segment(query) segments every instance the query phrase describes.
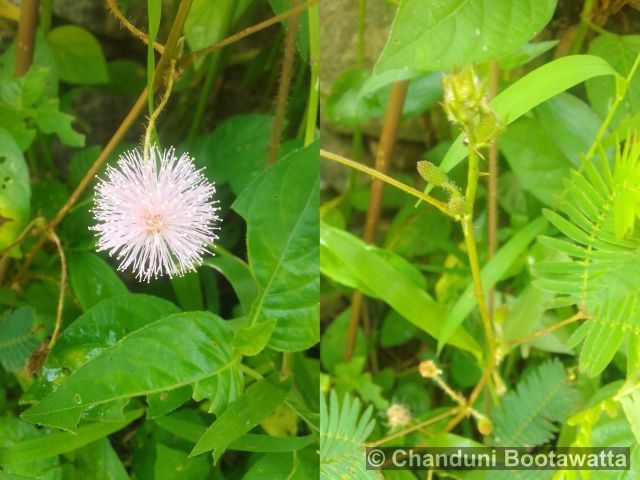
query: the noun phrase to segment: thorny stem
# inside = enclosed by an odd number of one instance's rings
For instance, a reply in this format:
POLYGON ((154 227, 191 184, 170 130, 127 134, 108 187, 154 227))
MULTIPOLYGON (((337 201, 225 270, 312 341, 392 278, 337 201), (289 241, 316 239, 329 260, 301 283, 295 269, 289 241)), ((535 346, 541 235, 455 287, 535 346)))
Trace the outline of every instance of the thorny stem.
POLYGON ((178 63, 178 68, 181 68, 191 63, 202 56, 207 54, 215 50, 236 42, 244 38, 298 14, 313 5, 317 4, 320 0, 309 0, 282 13, 264 21, 249 27, 220 41, 209 46, 183 56, 178 63))
POLYGON ((54 345, 58 337, 62 322, 62 316, 64 305, 64 300, 65 288, 67 273, 67 267, 65 254, 60 239, 52 229, 49 233, 49 239, 56 245, 60 258, 61 263, 60 286, 59 298, 56 315, 55 326, 50 340, 48 344, 48 350, 50 351, 54 345))
POLYGON ((436 416, 397 432, 374 442, 367 444, 368 447, 376 447, 403 436, 407 434, 425 427, 457 413, 461 409, 459 406, 455 406, 439 415, 436 416))
POLYGON ((379 172, 367 166, 349 159, 322 149, 320 151, 321 157, 337 162, 383 181, 388 184, 397 188, 419 199, 436 207, 443 213, 452 218, 456 217, 449 209, 446 203, 440 201, 428 195, 393 178, 379 172))
MULTIPOLYGON (((408 88, 408 81, 403 81, 393 84, 382 127, 379 145, 376 153, 375 170, 386 175, 389 168, 392 153, 395 145, 405 99, 408 88)), ((381 210, 384 185, 382 180, 374 178, 371 184, 370 199, 365 221, 363 240, 367 243, 373 245, 381 210)), ((349 361, 353 353, 360 316, 360 312, 363 301, 361 292, 355 291, 352 297, 352 305, 345 346, 344 361, 349 361)))
MULTIPOLYGON (((121 24, 124 27, 134 36, 143 42, 143 43, 148 44, 148 36, 129 21, 125 16, 119 9, 116 0, 106 0, 108 5, 111 12, 121 24)), ((153 41, 153 47, 158 53, 162 54, 164 50, 164 46, 160 43, 153 41)))
POLYGON ((35 35, 38 19, 39 0, 22 0, 20 10, 20 15, 17 35, 16 50, 15 76, 20 77, 28 71, 32 63, 33 59, 35 40, 35 35))
POLYGON ((149 154, 151 134, 153 130, 156 121, 162 111, 165 107, 171 94, 174 79, 175 61, 173 58, 170 64, 171 65, 169 74, 167 80, 167 86, 159 104, 154 110, 149 119, 148 125, 146 129, 143 150, 143 158, 145 162, 149 162, 149 154))
POLYGON ((588 318, 587 314, 581 310, 569 318, 564 320, 550 326, 546 328, 538 330, 532 333, 522 337, 515 339, 506 343, 511 346, 516 346, 529 341, 533 339, 556 330, 579 320, 588 318))
MULTIPOLYGON (((295 46, 299 20, 299 15, 294 15, 290 19, 285 37, 281 73, 277 96, 276 100, 275 115, 270 145, 267 160, 267 164, 271 164, 275 163, 279 149, 286 112, 287 104, 291 82, 293 75, 293 68, 295 57, 295 46)), ((297 0, 292 0, 292 7, 296 6, 297 0)))

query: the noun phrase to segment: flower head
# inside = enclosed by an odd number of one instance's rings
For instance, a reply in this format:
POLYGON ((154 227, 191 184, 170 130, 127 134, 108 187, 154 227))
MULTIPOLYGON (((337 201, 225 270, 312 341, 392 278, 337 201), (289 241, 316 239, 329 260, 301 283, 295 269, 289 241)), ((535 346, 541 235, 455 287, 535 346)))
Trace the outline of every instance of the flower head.
POLYGON ((387 408, 386 412, 388 424, 391 429, 395 429, 400 427, 404 427, 410 424, 412 418, 411 413, 407 406, 397 403, 393 403, 387 408))
POLYGON ((138 279, 146 281, 167 274, 171 277, 194 270, 200 264, 207 245, 218 238, 215 232, 219 221, 217 201, 211 201, 216 189, 193 164, 193 159, 186 154, 177 157, 173 148, 163 151, 154 146, 149 152, 149 158, 146 162, 137 150, 128 151, 120 156, 116 167, 108 166, 106 172, 106 179, 100 179, 95 191, 94 217, 98 224, 90 228, 98 234, 98 251, 107 250, 110 256, 115 256, 120 262, 118 270, 132 269, 138 279))

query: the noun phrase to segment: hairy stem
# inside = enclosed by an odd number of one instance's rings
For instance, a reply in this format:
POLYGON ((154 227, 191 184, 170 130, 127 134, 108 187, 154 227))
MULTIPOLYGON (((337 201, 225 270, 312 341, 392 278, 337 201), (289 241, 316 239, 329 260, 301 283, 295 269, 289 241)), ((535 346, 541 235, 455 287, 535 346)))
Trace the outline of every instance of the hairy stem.
POLYGON ((216 43, 186 55, 178 62, 178 67, 181 68, 191 63, 202 56, 207 54, 215 50, 236 42, 244 38, 293 16, 297 15, 311 6, 317 4, 320 0, 309 0, 282 13, 264 21, 249 27, 216 43))
MULTIPOLYGON (((267 158, 267 164, 271 164, 275 163, 279 149, 285 118, 291 82, 293 75, 293 68, 295 57, 295 47, 299 21, 299 16, 294 14, 289 21, 284 43, 280 80, 276 99, 275 114, 270 146, 267 158)), ((297 0, 292 0, 292 6, 295 7, 297 0)))
POLYGON ((570 324, 583 319, 588 318, 585 312, 581 310, 572 316, 564 320, 550 326, 546 328, 538 330, 532 333, 522 337, 512 340, 507 343, 511 346, 516 346, 529 341, 533 339, 556 330, 570 324))
MULTIPOLYGON (((127 29, 132 35, 140 40, 144 43, 148 45, 149 40, 147 35, 130 22, 119 9, 116 0, 106 0, 110 10, 123 27, 127 29)), ((162 54, 164 50, 164 46, 160 43, 153 41, 153 47, 158 53, 162 54)))
POLYGON ((393 178, 379 172, 374 169, 362 164, 336 154, 321 149, 320 152, 321 157, 340 163, 353 169, 369 175, 380 180, 438 208, 441 212, 452 218, 456 217, 449 209, 446 203, 440 201, 428 195, 393 178))
POLYGON ((52 229, 49 233, 49 239, 55 244, 59 254, 61 263, 60 284, 59 298, 57 307, 55 324, 53 332, 47 348, 50 352, 59 335, 62 323, 62 316, 64 305, 64 298, 67 273, 66 257, 60 239, 52 229))
POLYGON ((38 16, 39 0, 22 0, 20 10, 20 15, 16 45, 16 60, 14 73, 16 77, 20 77, 28 71, 32 63, 35 43, 35 36, 38 20, 38 16))

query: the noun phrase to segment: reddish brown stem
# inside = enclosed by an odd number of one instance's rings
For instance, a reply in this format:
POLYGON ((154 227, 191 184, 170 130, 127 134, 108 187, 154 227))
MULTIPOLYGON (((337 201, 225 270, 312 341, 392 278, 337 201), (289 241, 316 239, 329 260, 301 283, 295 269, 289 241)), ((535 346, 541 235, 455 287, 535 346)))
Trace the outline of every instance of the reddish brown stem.
POLYGON ((22 0, 20 10, 20 15, 16 46, 16 53, 15 76, 20 77, 28 71, 32 63, 35 43, 35 35, 38 19, 39 0, 22 0))
MULTIPOLYGON (((388 171, 391 157, 396 141, 397 133, 401 120, 402 112, 409 82, 403 81, 393 85, 383 124, 378 149, 376 155, 375 169, 384 174, 388 171)), ((384 182, 378 179, 372 179, 370 200, 365 222, 364 237, 365 242, 373 244, 382 205, 382 197, 384 186, 384 182)), ((361 292, 355 291, 352 296, 350 318, 345 347, 344 360, 349 361, 353 354, 363 298, 361 292)))
MULTIPOLYGON (((294 15, 290 19, 285 39, 280 80, 276 102, 274 123, 269 151, 267 159, 267 164, 271 164, 275 163, 280 144, 281 139, 290 87, 293 74, 293 68, 295 56, 295 46, 299 20, 299 15, 294 15)), ((292 0, 292 6, 295 8, 297 1, 292 0)))

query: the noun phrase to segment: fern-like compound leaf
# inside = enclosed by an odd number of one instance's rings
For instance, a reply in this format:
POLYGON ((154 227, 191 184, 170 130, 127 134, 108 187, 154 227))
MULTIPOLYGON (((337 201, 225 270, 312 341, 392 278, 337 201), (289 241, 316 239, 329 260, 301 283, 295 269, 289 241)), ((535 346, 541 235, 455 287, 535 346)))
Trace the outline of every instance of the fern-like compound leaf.
POLYGON ((577 394, 571 387, 566 377, 564 368, 561 362, 557 360, 551 360, 541 365, 527 375, 517 386, 516 390, 506 394, 499 407, 495 410, 493 418, 495 428, 493 436, 493 443, 498 446, 520 446, 531 447, 543 444, 553 438, 558 429, 554 422, 563 422, 572 413, 572 409, 577 399, 577 394))
POLYGON ((0 317, 0 362, 7 371, 17 371, 21 370, 29 356, 38 346, 38 340, 30 334, 34 312, 32 308, 28 307, 22 307, 12 311, 7 310, 0 317))
POLYGON ((373 471, 366 470, 364 443, 374 428, 375 422, 372 418, 372 410, 371 406, 360 416, 360 403, 358 399, 351 399, 349 395, 345 395, 341 405, 339 405, 337 394, 332 390, 329 400, 329 406, 323 397, 321 404, 320 447, 320 460, 321 480, 366 480, 378 478, 373 471))
POLYGON ((544 215, 560 233, 559 237, 539 237, 542 244, 562 254, 565 261, 544 262, 534 267, 535 285, 539 288, 557 294, 547 307, 554 308, 577 306, 589 316, 571 338, 571 347, 585 340, 580 355, 580 368, 592 376, 600 374, 610 362, 627 335, 640 337, 640 306, 637 299, 640 294, 640 234, 633 229, 640 196, 640 150, 636 137, 629 137, 623 149, 618 148, 613 172, 604 156, 598 169, 591 161, 585 160, 581 172, 574 171, 567 182, 565 192, 557 201, 558 211, 545 210, 544 215))

